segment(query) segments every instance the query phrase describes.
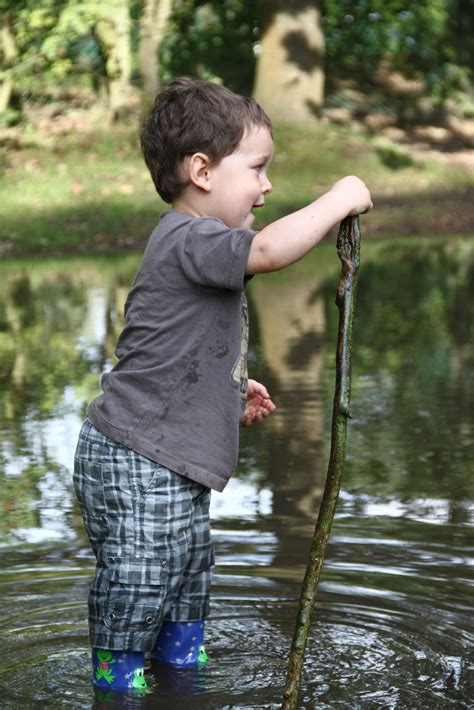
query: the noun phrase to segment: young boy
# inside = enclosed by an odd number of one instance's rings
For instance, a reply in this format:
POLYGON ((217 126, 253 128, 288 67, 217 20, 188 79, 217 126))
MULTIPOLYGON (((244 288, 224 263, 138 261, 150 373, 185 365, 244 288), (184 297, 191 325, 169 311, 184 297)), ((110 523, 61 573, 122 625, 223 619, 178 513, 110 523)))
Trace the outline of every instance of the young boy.
POLYGON ((184 78, 173 81, 159 94, 143 127, 141 141, 144 157, 159 195, 172 205, 153 232, 125 305, 125 326, 116 348, 118 363, 102 380, 103 393, 91 403, 76 450, 74 483, 88 535, 98 562, 89 597, 89 621, 95 685, 119 689, 146 686, 143 673, 144 652, 151 652, 152 658, 175 665, 196 665, 205 660, 203 628, 208 611, 211 568, 214 562, 209 527, 210 488, 222 492, 237 463, 239 426, 260 421, 276 408, 264 386, 247 378, 248 318, 244 287, 251 275, 281 269, 304 257, 343 217, 368 211, 373 204, 365 184, 354 176, 343 178, 318 200, 254 233, 252 209, 262 206, 272 186, 266 174, 273 156, 272 123, 258 104, 209 82, 184 78))

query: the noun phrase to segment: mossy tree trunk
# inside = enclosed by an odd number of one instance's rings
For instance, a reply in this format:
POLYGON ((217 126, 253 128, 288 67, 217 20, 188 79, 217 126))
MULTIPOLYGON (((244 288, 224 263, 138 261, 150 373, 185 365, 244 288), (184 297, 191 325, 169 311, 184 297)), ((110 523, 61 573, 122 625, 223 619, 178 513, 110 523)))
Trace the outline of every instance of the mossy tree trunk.
POLYGON ((150 103, 154 98, 160 86, 159 73, 159 51, 174 5, 173 0, 145 0, 142 13, 140 19, 139 32, 138 63, 141 76, 145 103, 150 103))
POLYGON ((109 107, 112 120, 119 118, 129 112, 132 93, 131 78, 131 52, 129 7, 127 0, 115 0, 95 25, 95 30, 106 59, 106 68, 108 91, 109 107))
POLYGON ((317 3, 306 0, 265 0, 261 5, 261 50, 257 61, 255 82, 253 94, 269 114, 273 120, 302 124, 314 121, 323 103, 324 95, 324 40, 317 3))
POLYGON ((11 12, 4 12, 1 16, 1 41, 3 57, 3 65, 0 70, 0 113, 4 113, 9 108, 14 85, 12 66, 18 56, 18 52, 11 23, 11 12))

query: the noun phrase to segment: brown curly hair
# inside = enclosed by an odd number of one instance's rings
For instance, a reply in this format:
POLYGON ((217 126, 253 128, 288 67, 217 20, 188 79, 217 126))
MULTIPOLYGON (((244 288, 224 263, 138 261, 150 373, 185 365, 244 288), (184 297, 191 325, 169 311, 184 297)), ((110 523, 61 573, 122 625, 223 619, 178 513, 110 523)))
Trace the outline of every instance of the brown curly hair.
POLYGON ((220 85, 207 81, 182 77, 173 80, 158 94, 151 110, 143 123, 140 139, 143 155, 158 193, 165 202, 172 202, 186 186, 179 169, 185 156, 200 152, 205 153, 214 164, 234 151, 247 130, 253 126, 262 126, 272 132, 272 124, 265 112, 253 99, 241 96, 220 85))

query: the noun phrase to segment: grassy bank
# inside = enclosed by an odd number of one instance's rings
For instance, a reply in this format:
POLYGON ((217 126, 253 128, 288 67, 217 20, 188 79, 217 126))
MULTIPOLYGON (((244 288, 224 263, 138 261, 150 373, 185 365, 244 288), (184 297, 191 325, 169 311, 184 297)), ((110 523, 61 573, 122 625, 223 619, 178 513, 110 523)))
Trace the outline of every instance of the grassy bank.
MULTIPOLYGON (((109 252, 142 248, 164 205, 156 194, 140 155, 135 124, 112 127, 87 126, 67 133, 36 132, 10 133, 1 137, 0 154, 2 200, 0 204, 0 255, 17 256, 40 253, 54 255, 74 253, 109 252)), ((276 130, 276 156, 270 172, 274 188, 266 207, 257 213, 257 227, 303 205, 328 188, 337 178, 353 172, 364 178, 371 188, 377 210, 364 220, 366 236, 370 238, 439 234, 473 234, 472 218, 466 211, 470 178, 468 170, 450 161, 438 162, 408 146, 402 148, 388 141, 370 137, 357 130, 339 127, 319 126, 312 132, 295 128, 281 127, 276 130)))

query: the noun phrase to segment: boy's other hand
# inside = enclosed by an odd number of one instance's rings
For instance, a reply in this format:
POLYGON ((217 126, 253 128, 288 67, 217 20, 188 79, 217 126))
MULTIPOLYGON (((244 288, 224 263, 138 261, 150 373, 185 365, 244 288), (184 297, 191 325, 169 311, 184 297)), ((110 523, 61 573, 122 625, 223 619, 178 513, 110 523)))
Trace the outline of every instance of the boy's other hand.
POLYGON ((247 402, 241 422, 242 426, 247 426, 261 421, 272 413, 276 408, 265 386, 254 380, 248 379, 247 402))
POLYGON ((343 201, 347 204, 348 210, 348 215, 353 216, 368 212, 373 206, 370 193, 364 182, 356 176, 351 175, 338 180, 332 187, 331 192, 336 192, 343 201))

